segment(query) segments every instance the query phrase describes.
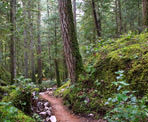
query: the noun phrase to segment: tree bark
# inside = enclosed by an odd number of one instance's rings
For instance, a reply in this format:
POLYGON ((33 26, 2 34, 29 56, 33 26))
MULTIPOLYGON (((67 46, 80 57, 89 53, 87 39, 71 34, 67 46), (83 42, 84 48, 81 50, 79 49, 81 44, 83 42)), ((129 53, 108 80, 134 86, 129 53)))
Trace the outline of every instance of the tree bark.
POLYGON ((24 16, 23 14, 24 18, 24 72, 25 78, 28 78, 28 54, 27 47, 28 49, 28 44, 27 39, 28 41, 27 37, 27 33, 28 35, 27 30, 27 25, 26 20, 27 22, 26 17, 26 13, 27 15, 26 10, 26 2, 22 1, 23 3, 23 10, 24 8, 23 12, 24 16))
POLYGON ((60 75, 58 64, 57 57, 58 57, 57 54, 58 52, 57 47, 58 49, 57 44, 57 29, 56 25, 57 27, 56 22, 56 18, 55 20, 55 34, 54 32, 55 36, 54 34, 55 38, 54 41, 56 42, 54 44, 55 48, 54 46, 55 50, 55 61, 54 59, 55 67, 55 72, 56 76, 57 86, 60 87, 61 86, 60 75))
POLYGON ((69 77, 71 80, 71 82, 76 82, 77 79, 79 74, 83 71, 82 58, 79 51, 79 47, 76 35, 76 31, 74 25, 73 15, 72 8, 71 0, 58 0, 59 5, 59 9, 60 17, 61 27, 62 35, 64 43, 64 50, 66 61, 67 66, 68 70, 69 77))
POLYGON ((122 13, 121 6, 121 2, 122 1, 118 0, 118 7, 119 11, 118 9, 119 13, 119 24, 120 22, 119 26, 120 24, 119 33, 122 34, 123 27, 122 24, 122 13))
MULTIPOLYGON (((50 66, 49 67, 49 71, 52 71, 52 68, 51 65, 52 67, 51 62, 51 58, 52 60, 51 55, 51 46, 52 44, 50 40, 50 28, 49 30, 50 23, 48 19, 48 31, 47 29, 48 37, 47 35, 48 41, 48 50, 49 62, 50 66)), ((49 20, 49 0, 47 0, 47 16, 49 20)), ((49 76, 52 81, 52 75, 51 72, 49 76)))
POLYGON ((97 33, 98 37, 101 37, 101 22, 100 15, 98 19, 96 11, 95 1, 93 0, 92 1, 92 7, 94 19, 97 33))
POLYGON ((30 9, 31 8, 34 6, 32 5, 33 3, 31 5, 31 0, 28 0, 28 13, 29 27, 29 32, 30 30, 29 34, 30 46, 30 53, 31 51, 30 55, 31 69, 31 76, 32 82, 35 82, 36 78, 35 80, 35 68, 34 53, 34 44, 33 29, 33 14, 30 9))
POLYGON ((38 57, 37 61, 38 67, 38 83, 41 84, 42 80, 42 66, 41 53, 41 45, 40 32, 41 19, 41 15, 40 10, 41 12, 40 4, 40 0, 38 0, 38 14, 37 27, 38 32, 37 37, 38 46, 37 47, 37 51, 38 57))
POLYGON ((11 84, 15 83, 14 82, 14 80, 16 76, 16 62, 15 47, 15 43, 16 39, 15 35, 16 29, 16 0, 11 0, 10 3, 10 17, 11 29, 9 30, 11 30, 10 45, 10 59, 11 63, 9 64, 11 64, 10 68, 11 76, 11 84))
POLYGON ((76 28, 76 0, 73 0, 73 12, 74 18, 75 30, 76 28))
POLYGON ((148 0, 144 0, 142 1, 143 9, 143 24, 144 28, 148 28, 148 0))

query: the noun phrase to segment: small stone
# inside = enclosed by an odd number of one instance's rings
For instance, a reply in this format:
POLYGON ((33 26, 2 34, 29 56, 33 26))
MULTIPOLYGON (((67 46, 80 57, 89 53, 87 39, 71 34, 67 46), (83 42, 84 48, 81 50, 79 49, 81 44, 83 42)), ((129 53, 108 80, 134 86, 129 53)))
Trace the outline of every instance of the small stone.
POLYGON ((90 117, 94 117, 94 114, 90 113, 92 114, 87 115, 90 117))
POLYGON ((40 92, 39 95, 43 95, 44 93, 45 92, 40 92))
POLYGON ((48 109, 49 111, 49 107, 45 107, 46 112, 48 109))
POLYGON ((37 106, 41 112, 44 108, 43 103, 39 102, 38 101, 37 106))
POLYGON ((47 102, 45 102, 44 105, 46 107, 48 107, 49 103, 47 102))
POLYGON ((50 119, 50 117, 48 117, 47 116, 46 121, 49 121, 50 119))
POLYGON ((32 95, 35 96, 36 94, 36 92, 33 92, 32 95))
POLYGON ((50 116, 51 116, 51 111, 47 110, 49 111, 46 111, 47 115, 50 116))
POLYGON ((49 90, 53 90, 53 88, 49 88, 49 90))
POLYGON ((39 113, 44 119, 46 116, 46 112, 41 112, 39 113))
POLYGON ((51 116, 50 119, 51 122, 57 122, 56 117, 55 116, 51 116))

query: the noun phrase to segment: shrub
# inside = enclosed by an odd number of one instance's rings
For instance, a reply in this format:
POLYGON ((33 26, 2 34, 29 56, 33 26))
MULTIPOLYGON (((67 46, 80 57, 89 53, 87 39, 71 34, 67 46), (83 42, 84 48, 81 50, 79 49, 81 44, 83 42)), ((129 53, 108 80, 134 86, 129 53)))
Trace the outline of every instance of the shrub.
POLYGON ((122 72, 121 71, 116 73, 120 75, 117 77, 118 81, 113 83, 117 86, 119 87, 117 89, 118 93, 114 94, 114 97, 108 99, 108 102, 107 100, 106 105, 108 105, 113 109, 107 113, 105 119, 109 120, 107 121, 110 122, 128 122, 126 121, 133 122, 145 122, 147 121, 148 113, 148 107, 146 107, 146 102, 145 104, 147 98, 137 99, 135 95, 134 95, 132 91, 124 90, 120 90, 126 86, 126 87, 130 84, 127 84, 124 80, 122 72))
POLYGON ((35 120, 30 117, 26 115, 21 111, 16 108, 17 107, 12 106, 11 102, 7 103, 3 102, 0 102, 0 118, 1 122, 16 122, 17 119, 17 121, 26 122, 35 122, 35 120))

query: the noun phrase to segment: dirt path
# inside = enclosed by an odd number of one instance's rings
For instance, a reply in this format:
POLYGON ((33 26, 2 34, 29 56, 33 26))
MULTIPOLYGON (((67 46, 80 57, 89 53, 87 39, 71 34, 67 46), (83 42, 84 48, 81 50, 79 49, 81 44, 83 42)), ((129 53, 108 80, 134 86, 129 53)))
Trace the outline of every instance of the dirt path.
POLYGON ((62 99, 53 97, 52 94, 50 95, 46 93, 44 93, 40 95, 42 99, 44 99, 48 100, 52 107, 53 108, 53 112, 56 117, 58 122, 104 122, 100 120, 96 121, 97 120, 92 120, 84 118, 79 117, 73 114, 71 114, 73 113, 69 111, 71 110, 66 109, 68 108, 64 106, 63 103, 62 99))

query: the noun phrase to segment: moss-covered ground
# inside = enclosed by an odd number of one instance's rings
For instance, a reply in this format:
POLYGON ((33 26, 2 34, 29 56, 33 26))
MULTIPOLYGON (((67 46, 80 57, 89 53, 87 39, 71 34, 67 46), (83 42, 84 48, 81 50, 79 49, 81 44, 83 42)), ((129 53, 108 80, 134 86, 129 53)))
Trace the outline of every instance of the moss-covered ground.
POLYGON ((75 113, 80 113, 86 115, 90 113, 94 114, 96 118, 97 118, 99 114, 100 116, 104 116, 109 109, 109 108, 105 103, 109 97, 110 97, 115 93, 117 92, 116 87, 111 83, 117 81, 116 79, 117 75, 114 73, 120 70, 124 70, 125 80, 128 84, 131 84, 126 88, 132 91, 135 91, 135 94, 139 99, 148 93, 148 33, 143 33, 139 35, 135 35, 131 33, 130 33, 126 35, 124 35, 120 38, 115 40, 116 39, 106 40, 102 47, 98 44, 95 51, 90 57, 89 56, 85 65, 86 73, 80 76, 78 82, 70 86, 69 85, 68 83, 63 86, 56 91, 55 94, 57 95, 62 93, 65 100, 65 104, 69 106, 75 113))

